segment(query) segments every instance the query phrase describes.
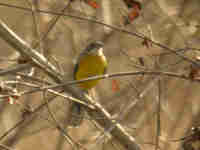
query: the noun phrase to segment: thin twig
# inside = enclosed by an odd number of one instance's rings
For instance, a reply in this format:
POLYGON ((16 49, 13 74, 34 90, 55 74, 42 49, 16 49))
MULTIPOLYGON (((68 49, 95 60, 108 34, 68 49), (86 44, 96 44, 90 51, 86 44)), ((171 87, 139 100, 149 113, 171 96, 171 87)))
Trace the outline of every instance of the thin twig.
MULTIPOLYGON (((68 99, 72 101, 80 104, 91 109, 94 109, 94 106, 90 104, 88 104, 85 102, 84 102, 72 97, 65 94, 63 94, 60 92, 55 91, 51 89, 46 89, 48 92, 53 94, 57 96, 60 96, 66 99, 68 99)), ((34 88, 40 88, 41 86, 42 85, 38 85, 31 83, 24 82, 20 81, 21 82, 15 81, 13 82, 9 81, 11 82, 6 82, 4 83, 11 84, 18 84, 34 88)), ((29 91, 25 91, 25 92, 18 93, 19 96, 24 96, 22 95, 30 94, 30 93, 29 91)), ((6 96, 2 96, 4 95, 0 96, 2 98, 8 97, 6 96)), ((8 95, 11 96, 12 96, 12 94, 8 95)))
POLYGON ((40 39, 39 36, 40 38, 39 24, 38 26, 37 20, 37 16, 36 5, 33 5, 37 3, 37 0, 34 0, 34 4, 32 4, 31 0, 26 0, 27 4, 30 6, 31 10, 32 17, 33 19, 34 29, 37 37, 40 39))
POLYGON ((155 146, 155 150, 158 150, 159 148, 159 140, 161 127, 160 122, 160 113, 161 109, 160 111, 161 103, 161 81, 159 78, 158 83, 158 93, 157 104, 158 102, 157 107, 157 111, 156 115, 157 113, 156 119, 157 117, 156 121, 157 119, 156 123, 157 121, 157 128, 156 139, 155 146))
MULTIPOLYGON (((42 104, 36 108, 32 111, 31 112, 27 117, 23 118, 17 122, 14 126, 7 130, 4 134, 0 136, 0 141, 10 134, 12 132, 17 128, 22 125, 25 121, 31 118, 38 112, 47 105, 45 104, 47 103, 44 103, 42 104)), ((57 96, 53 95, 55 96, 51 96, 49 99, 49 102, 53 102, 57 96)))
POLYGON ((56 125, 56 127, 61 133, 68 143, 73 147, 75 145, 76 146, 77 145, 75 141, 65 132, 64 133, 64 129, 61 127, 54 114, 51 110, 50 108, 48 98, 47 100, 46 96, 45 92, 46 94, 45 90, 43 93, 43 97, 45 100, 47 109, 50 115, 53 120, 55 125, 56 125))
MULTIPOLYGON (((50 23, 48 24, 46 32, 43 34, 40 40, 40 42, 45 40, 43 39, 47 39, 46 38, 49 33, 53 28, 56 24, 58 20, 59 20, 62 15, 61 14, 63 14, 66 10, 67 9, 68 9, 71 3, 71 1, 67 2, 67 4, 60 12, 60 15, 57 15, 55 18, 51 19, 50 23)), ((37 44, 33 46, 33 48, 37 48, 39 43, 37 43, 37 44)), ((38 11, 38 10, 39 9, 35 10, 38 11)))
MULTIPOLYGON (((21 39, 13 32, 1 21, 0 24, 0 36, 6 41, 14 48, 22 54, 23 54, 33 61, 34 64, 41 68, 47 73, 58 83, 59 83, 63 82, 64 78, 56 68, 48 61, 47 60, 44 56, 37 52, 33 49, 25 42, 21 39)), ((86 109, 92 118, 93 118, 103 127, 106 129, 108 127, 115 126, 115 128, 110 132, 125 148, 134 150, 136 149, 140 149, 137 143, 135 143, 135 139, 127 132, 124 129, 119 123, 115 124, 116 123, 112 121, 112 118, 110 114, 99 104, 93 101, 92 99, 88 98, 81 97, 79 93, 74 93, 76 92, 71 90, 70 92, 78 96, 81 100, 86 101, 95 105, 96 108, 95 111, 86 108, 86 109), (105 118, 103 119, 95 119, 95 118, 99 118, 100 117, 105 118)), ((102 78, 106 78, 110 76, 107 75, 102 78)), ((69 86, 67 86, 68 88, 69 90, 69 86)), ((158 73, 161 74, 163 73, 158 73)))
POLYGON ((56 81, 59 82, 61 82, 62 76, 58 70, 57 71, 56 67, 51 64, 43 55, 36 51, 37 50, 32 49, 30 45, 24 41, 19 37, 10 29, 9 29, 7 25, 5 24, 0 20, 0 37, 10 44, 13 48, 23 55, 27 57, 33 61, 35 65, 36 65, 41 68, 45 70, 44 71, 56 81))
MULTIPOLYGON (((176 49, 169 48, 169 47, 160 43, 156 41, 154 41, 143 35, 141 33, 131 32, 119 27, 114 26, 106 24, 102 22, 91 19, 81 17, 68 14, 65 14, 51 11, 43 10, 38 9, 37 11, 41 13, 45 13, 55 15, 61 16, 60 15, 74 18, 75 19, 87 21, 98 24, 102 25, 117 31, 131 35, 141 39, 146 40, 151 43, 165 50, 175 54, 180 57, 184 60, 189 62, 197 66, 200 66, 199 64, 183 55, 178 53, 176 50, 176 49)), ((14 8, 21 9, 25 11, 31 11, 31 9, 19 6, 6 4, 4 3, 0 3, 1 6, 11 7, 14 8)))
POLYGON ((0 69, 0 76, 4 76, 8 74, 14 74, 18 72, 22 71, 26 69, 30 69, 32 66, 32 64, 28 63, 26 64, 19 64, 21 65, 18 64, 17 66, 13 66, 9 68, 4 69, 0 69))
POLYGON ((4 133, 4 134, 0 136, 0 141, 13 131, 18 127, 24 123, 25 119, 23 119, 18 122, 12 127, 5 132, 4 133))
POLYGON ((0 144, 0 148, 3 150, 15 150, 15 149, 2 144, 0 144))
POLYGON ((172 77, 181 79, 188 80, 196 82, 200 82, 200 80, 195 78, 192 79, 188 76, 183 74, 179 74, 171 72, 157 71, 132 71, 128 72, 121 72, 109 74, 102 75, 96 76, 91 77, 80 80, 68 81, 65 83, 52 85, 38 88, 31 90, 25 93, 32 93, 49 89, 54 89, 62 87, 67 85, 71 85, 78 84, 89 81, 96 80, 112 78, 128 76, 143 75, 145 74, 146 75, 164 76, 172 77))
MULTIPOLYGON (((71 85, 78 84, 89 81, 94 80, 101 79, 105 79, 117 77, 129 76, 138 75, 148 75, 165 76, 177 78, 187 80, 198 82, 200 82, 200 80, 195 78, 191 79, 191 78, 183 74, 178 74, 171 72, 153 71, 134 71, 132 72, 122 72, 110 74, 108 74, 97 76, 87 78, 82 80, 74 81, 69 81, 65 83, 52 85, 47 86, 43 87, 39 87, 31 90, 20 93, 20 95, 29 94, 36 92, 39 92, 47 90, 59 88, 63 87, 67 85, 71 85)), ((84 105, 86 103, 84 103, 77 99, 72 98, 70 99, 76 102, 80 103, 84 105)), ((49 91, 57 95, 61 96, 60 94, 54 91, 49 91)), ((8 97, 6 96, 1 96, 1 98, 8 97)), ((12 95, 7 95, 10 96, 12 95)))

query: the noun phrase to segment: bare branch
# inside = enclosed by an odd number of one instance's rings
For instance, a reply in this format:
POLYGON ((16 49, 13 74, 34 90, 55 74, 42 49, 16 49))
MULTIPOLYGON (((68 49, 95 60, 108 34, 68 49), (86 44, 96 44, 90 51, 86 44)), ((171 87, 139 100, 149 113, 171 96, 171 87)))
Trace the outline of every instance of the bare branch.
POLYGON ((35 50, 31 48, 31 46, 24 41, 13 32, 13 31, 9 29, 7 25, 5 24, 0 20, 0 34, 1 38, 2 38, 16 50, 21 54, 31 59, 34 63, 34 64, 43 69, 55 80, 60 82, 61 80, 61 75, 59 71, 42 55, 35 50))
POLYGON ((4 69, 0 69, 0 76, 6 75, 9 74, 15 74, 13 73, 19 72, 26 69, 30 69, 30 68, 32 65, 28 63, 29 64, 23 64, 15 66, 13 66, 9 68, 4 69))
POLYGON ((108 74, 103 75, 95 76, 80 80, 76 81, 68 81, 65 83, 52 85, 44 87, 39 87, 41 88, 34 89, 28 92, 29 93, 31 93, 39 91, 43 91, 43 90, 59 88, 67 85, 71 85, 78 84, 89 81, 94 80, 101 79, 105 79, 118 77, 138 75, 149 75, 162 76, 166 76, 176 78, 187 80, 193 81, 196 82, 200 82, 200 80, 197 78, 191 78, 188 76, 183 74, 179 74, 171 72, 154 71, 132 71, 128 72, 123 72, 108 74))
MULTIPOLYGON (((7 42, 11 46, 23 55, 24 55, 33 61, 33 63, 44 70, 51 77, 58 83, 64 81, 64 76, 62 76, 58 70, 42 55, 35 50, 30 47, 32 46, 29 45, 19 37, 1 21, 0 22, 0 34, 1 38, 7 42)), ((101 120, 97 119, 96 120, 102 127, 106 128, 109 126, 115 126, 111 133, 125 148, 133 150, 137 150, 140 149, 138 145, 138 144, 135 143, 135 139, 130 135, 125 130, 119 123, 115 125, 109 113, 99 104, 95 104, 96 108, 95 112, 90 110, 91 109, 87 109, 88 113, 95 119, 101 117, 105 119, 101 120)), ((77 97, 84 101, 89 102, 93 104, 95 102, 94 101, 86 97, 84 97, 71 88, 65 85, 65 89, 66 93, 69 89, 72 94, 72 95, 77 97)), ((3 134, 3 135, 0 139, 0 140, 4 137, 8 135, 10 131, 3 134)), ((20 124, 21 124, 25 121, 21 121, 20 124)), ((12 129, 12 130, 16 128, 16 127, 12 129)))
MULTIPOLYGON (((74 18, 75 19, 87 21, 94 23, 99 24, 106 27, 110 28, 116 31, 134 36, 140 39, 146 40, 146 41, 151 43, 171 53, 175 54, 184 60, 193 64, 197 66, 200 66, 199 64, 187 57, 177 52, 176 49, 170 48, 167 46, 156 41, 154 41, 150 39, 142 34, 141 33, 131 32, 125 29, 118 27, 106 24, 102 22, 95 20, 81 17, 68 14, 66 14, 55 12, 44 10, 42 10, 38 9, 37 11, 41 13, 43 13, 55 15, 60 15, 74 18)), ((21 9, 25 11, 31 11, 31 9, 19 6, 6 4, 4 3, 0 3, 1 6, 11 7, 14 8, 21 9)))

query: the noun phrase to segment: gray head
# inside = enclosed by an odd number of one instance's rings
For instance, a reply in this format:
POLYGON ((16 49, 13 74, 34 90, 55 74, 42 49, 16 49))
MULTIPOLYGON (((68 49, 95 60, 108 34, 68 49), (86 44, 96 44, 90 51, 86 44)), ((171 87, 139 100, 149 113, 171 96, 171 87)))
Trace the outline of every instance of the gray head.
POLYGON ((101 48, 103 48, 104 45, 103 42, 99 41, 96 41, 92 43, 87 46, 86 51, 90 52, 98 50, 101 48))

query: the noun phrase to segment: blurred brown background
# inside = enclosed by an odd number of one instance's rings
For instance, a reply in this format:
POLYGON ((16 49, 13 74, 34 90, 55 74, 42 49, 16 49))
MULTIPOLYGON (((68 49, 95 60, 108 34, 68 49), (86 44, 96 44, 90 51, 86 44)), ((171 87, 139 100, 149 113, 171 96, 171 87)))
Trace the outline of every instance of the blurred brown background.
MULTIPOLYGON (((124 127, 129 133, 135 137, 137 143, 141 145, 144 150, 154 149, 157 136, 158 118, 158 106, 160 109, 160 130, 159 145, 162 150, 173 150, 180 149, 180 142, 169 142, 173 139, 178 139, 184 136, 188 129, 199 124, 199 92, 200 88, 199 83, 172 77, 147 75, 141 75, 139 76, 129 76, 102 80, 99 85, 95 88, 95 99, 101 103, 124 127), (161 105, 158 104, 160 94, 161 105)), ((190 71, 190 63, 164 49, 154 45, 146 46, 142 44, 143 40, 132 35, 117 31, 99 24, 84 20, 79 20, 72 17, 62 16, 37 49, 42 53, 66 75, 66 81, 72 80, 73 65, 79 53, 91 42, 97 40, 102 40, 105 44, 104 52, 109 62, 108 73, 149 70, 158 71, 166 71, 188 75, 190 71), (141 58, 144 62, 144 66, 140 62, 141 58)), ((127 26, 123 25, 123 16, 127 15, 129 11, 122 0, 97 0, 100 7, 98 9, 94 9, 83 2, 76 0, 68 5, 70 0, 2 0, 0 3, 20 6, 29 8, 33 7, 44 10, 59 12, 67 5, 66 14, 97 20, 113 26, 125 29, 131 32, 139 33, 174 50, 186 48, 179 53, 192 60, 199 55, 198 51, 191 50, 190 47, 199 48, 200 0, 140 0, 142 7, 141 13, 139 17, 127 26)), ((51 117, 45 107, 34 116, 31 121, 28 121, 13 131, 0 142, 16 150, 30 149, 47 150, 60 149, 72 149, 72 146, 66 142, 61 134, 55 127, 55 123, 51 117)), ((4 21, 11 29, 29 44, 34 45, 42 36, 46 32, 48 23, 54 16, 50 14, 35 13, 34 17, 30 12, 10 7, 0 6, 0 19, 4 21)), ((67 131, 74 140, 80 142, 88 149, 117 149, 115 145, 119 144, 108 136, 106 136, 98 142, 98 138, 103 130, 95 127, 88 115, 81 126, 77 128, 70 128, 65 124, 68 102, 59 96, 50 106, 57 119, 67 131)), ((3 98, 0 104, 0 118, 1 122, 0 129, 0 136, 17 123, 22 117, 22 111, 23 107, 29 105, 33 108, 35 108, 44 102, 43 93, 35 93, 20 97, 19 104, 10 105, 3 98)), ((4 41, 0 39, 0 58, 14 59, 20 55, 4 41)), ((0 68, 4 69, 11 66, 16 65, 16 61, 2 60, 0 63, 0 68)), ((42 71, 36 69, 34 76, 46 79, 49 79, 42 71)), ((0 77, 2 82, 17 79, 12 75, 0 77)), ((21 91, 31 89, 20 85, 17 90, 21 91)), ((120 149, 124 148, 116 146, 120 149)))

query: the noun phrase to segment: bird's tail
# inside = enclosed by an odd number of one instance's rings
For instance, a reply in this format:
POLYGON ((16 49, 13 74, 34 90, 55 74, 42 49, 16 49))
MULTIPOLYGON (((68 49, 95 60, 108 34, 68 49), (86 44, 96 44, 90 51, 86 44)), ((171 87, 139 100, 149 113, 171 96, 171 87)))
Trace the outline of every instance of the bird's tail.
MULTIPOLYGON (((81 105, 81 104, 74 102, 72 102, 71 109, 70 108, 71 115, 70 122, 70 126, 76 127, 80 126, 84 119, 85 115, 85 110, 84 106, 81 105)), ((85 96, 83 97, 87 96, 88 97, 89 95, 90 97, 93 91, 92 89, 90 90, 83 90, 82 92, 82 96, 85 96)))
POLYGON ((69 122, 71 126, 76 127, 80 126, 83 121, 84 117, 84 110, 83 106, 80 105, 80 104, 73 102, 72 101, 71 110, 72 111, 70 111, 72 115, 71 114, 70 122, 69 122))

